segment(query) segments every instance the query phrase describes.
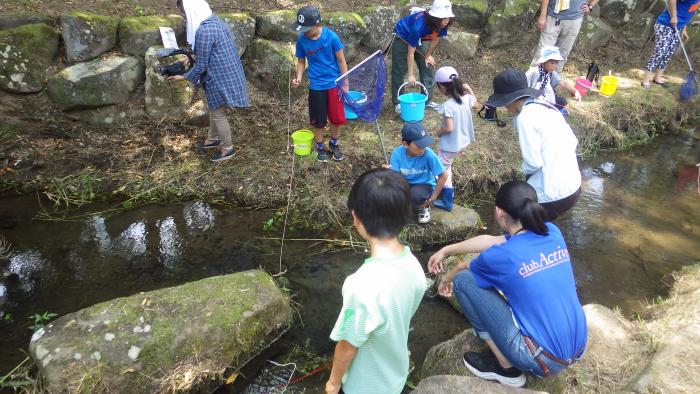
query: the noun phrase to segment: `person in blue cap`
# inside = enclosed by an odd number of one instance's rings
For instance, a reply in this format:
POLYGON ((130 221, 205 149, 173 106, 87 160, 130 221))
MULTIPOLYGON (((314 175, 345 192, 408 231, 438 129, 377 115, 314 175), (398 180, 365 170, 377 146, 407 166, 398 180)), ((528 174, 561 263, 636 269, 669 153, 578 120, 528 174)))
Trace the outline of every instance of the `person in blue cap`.
POLYGON ((418 223, 424 224, 430 222, 431 218, 430 209, 431 204, 438 199, 447 180, 448 175, 437 155, 429 146, 434 143, 434 139, 429 135, 421 122, 406 122, 402 130, 402 144, 393 150, 390 159, 390 168, 404 177, 410 186, 411 199, 414 207, 418 212, 418 223))

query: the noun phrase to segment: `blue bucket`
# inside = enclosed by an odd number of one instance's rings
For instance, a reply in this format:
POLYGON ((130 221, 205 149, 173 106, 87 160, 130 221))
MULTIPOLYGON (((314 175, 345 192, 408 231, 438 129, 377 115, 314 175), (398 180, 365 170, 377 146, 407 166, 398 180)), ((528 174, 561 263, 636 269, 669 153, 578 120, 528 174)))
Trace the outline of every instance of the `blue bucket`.
POLYGON ((428 99, 427 90, 424 85, 418 83, 426 94, 418 93, 410 93, 400 94, 401 89, 408 83, 404 83, 398 90, 399 95, 398 98, 400 105, 401 118, 406 122, 415 121, 422 121, 425 113, 425 105, 428 99))
MULTIPOLYGON (((350 101, 360 103, 365 103, 367 100, 366 94, 364 92, 352 91, 353 90, 347 92, 347 97, 350 101)), ((346 119, 349 120, 357 119, 357 114, 350 108, 346 105, 344 105, 345 115, 346 119)))

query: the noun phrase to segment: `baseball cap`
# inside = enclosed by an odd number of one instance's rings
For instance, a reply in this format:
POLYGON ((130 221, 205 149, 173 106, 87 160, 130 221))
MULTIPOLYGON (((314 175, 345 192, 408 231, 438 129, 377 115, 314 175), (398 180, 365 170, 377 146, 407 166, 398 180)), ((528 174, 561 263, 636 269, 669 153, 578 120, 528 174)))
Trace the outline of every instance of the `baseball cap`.
POLYGON ((561 55, 558 47, 554 46, 546 46, 541 49, 539 60, 538 58, 537 63, 538 65, 544 63, 549 60, 554 60, 561 61, 564 59, 561 55))
POLYGON ((435 140, 426 132, 425 128, 421 122, 416 121, 414 122, 409 122, 405 123, 402 129, 402 141, 413 142, 421 148, 424 148, 433 144, 435 140))
POLYGON ((541 93, 537 90, 529 87, 525 73, 520 70, 508 68, 496 76, 493 80, 493 88, 494 92, 487 100, 486 105, 492 107, 500 107, 505 106, 517 99, 524 97, 538 97, 541 93))
POLYGON ((451 66, 444 66, 439 68, 435 74, 435 82, 440 83, 448 83, 459 77, 457 70, 451 66))
POLYGON ((430 8, 428 12, 431 16, 442 19, 445 18, 451 18, 455 17, 452 11, 452 5, 450 0, 435 0, 430 8))
POLYGON ((298 10, 296 20, 291 27, 294 31, 302 33, 310 30, 321 22, 321 16, 320 12, 317 7, 310 6, 306 6, 298 10))

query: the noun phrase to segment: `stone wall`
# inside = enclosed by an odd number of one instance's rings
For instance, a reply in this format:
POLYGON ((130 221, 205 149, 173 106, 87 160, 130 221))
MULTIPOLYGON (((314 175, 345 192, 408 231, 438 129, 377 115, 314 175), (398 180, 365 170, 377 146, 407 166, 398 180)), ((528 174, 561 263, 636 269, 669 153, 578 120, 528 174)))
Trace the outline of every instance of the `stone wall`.
MULTIPOLYGON (((132 99, 132 92, 145 81, 147 86, 143 104, 146 114, 153 117, 182 117, 187 111, 192 91, 157 76, 157 67, 163 64, 151 55, 141 67, 132 68, 123 86, 115 92, 94 91, 117 85, 99 84, 91 89, 83 89, 81 84, 69 78, 78 71, 82 81, 100 81, 106 72, 100 65, 114 65, 117 59, 138 59, 142 62, 149 50, 155 50, 160 43, 160 26, 174 29, 180 45, 185 43, 185 21, 180 15, 124 17, 103 16, 78 11, 59 16, 56 20, 43 16, 3 15, 0 19, 0 89, 13 93, 37 93, 47 88, 56 106, 62 109, 94 108, 123 103, 132 99)), ((293 42, 297 35, 288 27, 295 19, 294 9, 255 13, 225 13, 219 15, 229 26, 243 60, 248 78, 254 86, 279 99, 286 99, 288 78, 295 65, 293 42)), ((453 58, 468 59, 475 56, 479 47, 494 48, 511 45, 530 29, 538 12, 538 2, 527 0, 453 0, 453 9, 456 16, 450 32, 441 45, 443 51, 453 58)), ((653 1, 603 0, 598 8, 585 18, 575 51, 590 52, 607 45, 614 36, 640 46, 652 32, 656 14, 661 10, 653 7, 653 1)), ((393 6, 370 7, 357 12, 324 12, 324 23, 335 30, 344 42, 346 57, 351 65, 359 61, 357 57, 386 47, 390 41, 394 23, 408 12, 407 1, 402 1, 393 6)), ((688 49, 696 52, 700 47, 700 24, 689 26, 690 39, 688 49)), ((427 8, 428 1, 412 2, 427 8)), ((120 78, 125 74, 117 72, 110 76, 120 78)), ((298 99, 302 94, 295 94, 293 99, 298 99)))

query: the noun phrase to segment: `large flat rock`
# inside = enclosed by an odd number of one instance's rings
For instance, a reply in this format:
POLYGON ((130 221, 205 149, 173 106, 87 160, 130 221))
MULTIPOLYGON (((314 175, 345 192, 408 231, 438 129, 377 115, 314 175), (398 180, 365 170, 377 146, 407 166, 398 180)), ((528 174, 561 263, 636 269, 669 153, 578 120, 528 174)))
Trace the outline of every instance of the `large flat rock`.
POLYGON ((406 239, 414 248, 418 249, 422 246, 427 245, 431 245, 465 239, 474 235, 477 228, 480 223, 480 219, 478 213, 470 208, 455 205, 452 211, 450 212, 435 208, 431 209, 432 220, 429 224, 411 225, 407 227, 406 239))
POLYGON ((166 16, 154 16, 128 17, 122 18, 119 24, 119 40, 122 51, 127 54, 141 58, 144 58, 146 51, 153 46, 162 45, 162 41, 160 31, 160 27, 169 27, 173 29, 176 35, 178 44, 182 47, 186 45, 185 38, 186 23, 183 17, 176 15, 170 15, 166 16))
POLYGON ((75 12, 73 13, 60 16, 59 20, 66 53, 66 58, 67 62, 72 63, 80 62, 93 59, 101 54, 114 48, 116 44, 119 21, 119 17, 113 16, 105 16, 84 12, 75 12))
POLYGON ((474 377, 443 375, 436 375, 423 380, 418 385, 415 390, 411 391, 411 394, 445 394, 449 393, 474 394, 501 394, 520 393, 525 394, 529 393, 533 394, 543 392, 520 388, 516 388, 474 377))
POLYGON ((277 287, 270 276, 257 269, 234 274, 209 278, 179 286, 142 293, 101 303, 62 317, 35 333, 30 344, 30 352, 45 380, 47 392, 109 392, 132 393, 177 392, 210 392, 218 386, 226 368, 239 368, 278 338, 289 326, 292 316, 289 300, 277 287))
POLYGON ((42 90, 46 81, 46 70, 53 63, 58 51, 59 36, 57 31, 44 23, 28 24, 12 29, 0 31, 0 88, 13 93, 29 93, 38 92, 42 90))
POLYGON ((51 99, 59 106, 64 109, 83 108, 93 108, 107 105, 124 103, 129 97, 129 93, 142 83, 144 79, 144 66, 141 60, 134 57, 114 57, 107 59, 97 59, 89 62, 79 63, 63 70, 49 79, 48 90, 51 99))

